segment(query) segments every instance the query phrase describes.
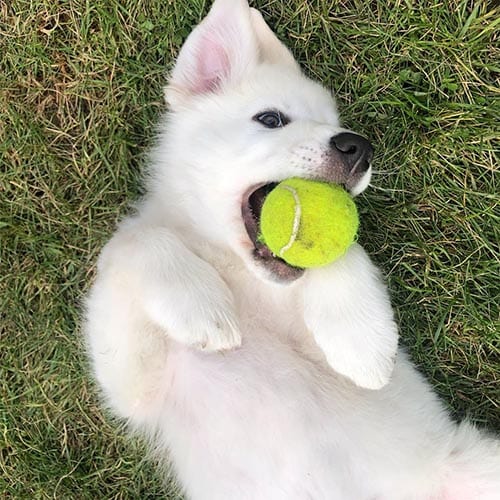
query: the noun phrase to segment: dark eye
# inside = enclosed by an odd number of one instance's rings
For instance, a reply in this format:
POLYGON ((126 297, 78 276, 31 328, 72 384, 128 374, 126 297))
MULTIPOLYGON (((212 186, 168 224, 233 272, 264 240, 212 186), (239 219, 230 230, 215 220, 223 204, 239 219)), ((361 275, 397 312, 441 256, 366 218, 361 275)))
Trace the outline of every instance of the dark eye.
POLYGON ((267 128, 276 128, 283 127, 289 123, 289 119, 285 115, 278 111, 266 111, 258 114, 253 117, 253 120, 257 121, 263 125, 267 128))

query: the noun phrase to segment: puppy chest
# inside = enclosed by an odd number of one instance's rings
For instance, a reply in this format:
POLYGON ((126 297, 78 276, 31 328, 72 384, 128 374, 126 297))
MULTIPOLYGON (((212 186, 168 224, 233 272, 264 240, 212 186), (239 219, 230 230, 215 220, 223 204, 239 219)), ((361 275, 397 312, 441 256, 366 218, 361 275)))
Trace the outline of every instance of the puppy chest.
POLYGON ((295 289, 288 289, 280 286, 262 287, 251 283, 249 287, 233 290, 240 327, 244 336, 252 336, 259 332, 272 334, 282 337, 294 337, 306 334, 305 324, 303 318, 303 306, 295 289))

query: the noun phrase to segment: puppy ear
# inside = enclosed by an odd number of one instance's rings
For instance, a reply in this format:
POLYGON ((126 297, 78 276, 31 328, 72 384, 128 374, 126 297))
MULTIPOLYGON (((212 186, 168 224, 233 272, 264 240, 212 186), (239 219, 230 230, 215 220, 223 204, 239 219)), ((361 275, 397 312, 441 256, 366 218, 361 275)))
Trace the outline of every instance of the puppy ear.
POLYGON ((241 80, 246 71, 257 64, 259 50, 251 21, 250 9, 246 0, 216 0, 207 16, 191 33, 182 47, 168 85, 165 90, 166 99, 169 104, 173 108, 191 96, 209 93, 218 90, 228 83, 233 83, 241 80))
POLYGON ((290 51, 277 37, 270 28, 263 18, 260 12, 254 8, 250 8, 251 14, 251 20, 258 42, 261 62, 262 61, 275 64, 287 65, 299 71, 301 69, 290 51))

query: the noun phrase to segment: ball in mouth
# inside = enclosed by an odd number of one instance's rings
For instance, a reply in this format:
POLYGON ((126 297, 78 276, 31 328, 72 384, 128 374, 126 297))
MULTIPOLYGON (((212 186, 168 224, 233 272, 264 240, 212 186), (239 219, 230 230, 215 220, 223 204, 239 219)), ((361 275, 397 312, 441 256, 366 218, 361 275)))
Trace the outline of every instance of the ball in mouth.
POLYGON ((259 239, 260 227, 260 217, 263 204, 266 197, 276 186, 277 182, 269 182, 260 184, 252 187, 246 191, 243 197, 241 210, 244 224, 249 237, 254 246, 253 255, 255 260, 267 270, 270 272, 274 279, 281 282, 288 282, 293 281, 303 275, 305 269, 291 266, 277 256, 259 239))

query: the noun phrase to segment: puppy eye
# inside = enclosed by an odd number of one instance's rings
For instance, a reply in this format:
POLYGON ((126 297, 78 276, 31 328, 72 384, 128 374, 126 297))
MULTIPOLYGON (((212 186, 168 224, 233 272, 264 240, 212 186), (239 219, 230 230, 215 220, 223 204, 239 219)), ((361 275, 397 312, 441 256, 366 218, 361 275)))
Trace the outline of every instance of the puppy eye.
POLYGON ((283 127, 289 123, 289 119, 285 115, 278 111, 265 111, 254 116, 253 120, 257 121, 263 125, 267 128, 278 128, 283 127))

